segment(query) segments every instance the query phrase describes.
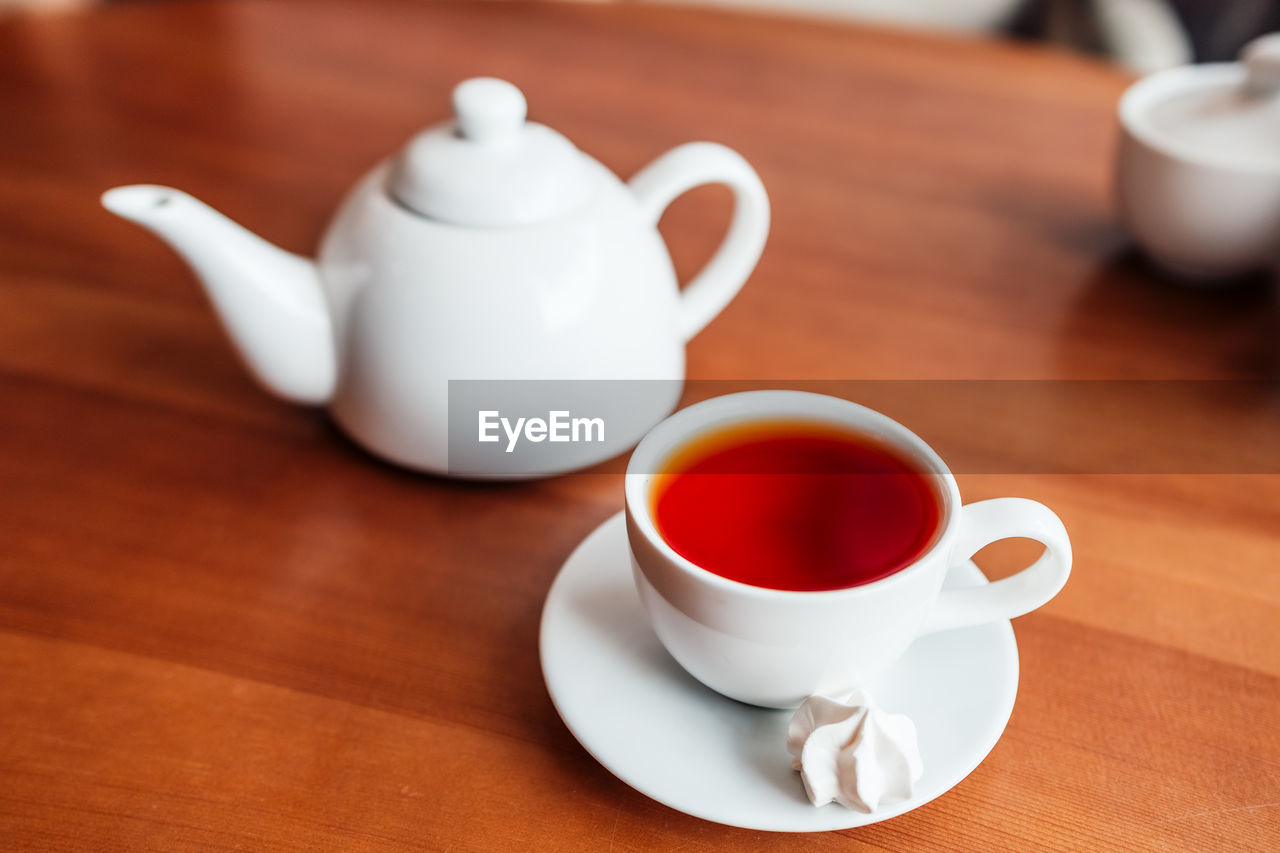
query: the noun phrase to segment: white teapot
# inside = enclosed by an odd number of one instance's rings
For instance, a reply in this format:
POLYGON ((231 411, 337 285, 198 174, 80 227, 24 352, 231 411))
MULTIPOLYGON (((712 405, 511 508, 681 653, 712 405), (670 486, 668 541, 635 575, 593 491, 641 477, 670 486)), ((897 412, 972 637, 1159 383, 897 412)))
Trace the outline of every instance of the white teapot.
MULTIPOLYGON (((201 280, 235 345, 262 386, 294 402, 327 405, 337 423, 369 451, 403 466, 451 476, 494 479, 539 476, 591 465, 625 450, 676 406, 684 376, 684 344, 723 309, 753 271, 770 227, 768 197, 757 175, 741 156, 717 143, 695 142, 672 149, 625 183, 554 130, 526 120, 526 99, 515 86, 495 78, 463 81, 453 92, 454 120, 425 130, 362 179, 339 208, 313 261, 272 246, 184 192, 160 186, 138 185, 110 189, 101 199, 109 210, 151 229, 183 256, 201 280), (469 379, 478 389, 493 388, 503 400, 538 406, 541 388, 552 397, 568 395, 577 406, 614 406, 615 424, 603 419, 602 436, 539 454, 512 454, 510 422, 499 409, 456 411, 485 397, 456 393, 469 379), (714 257, 681 292, 656 222, 676 196, 703 183, 725 183, 736 196, 732 224, 714 257)), ((525 429, 524 437, 537 442, 539 432, 525 429)))

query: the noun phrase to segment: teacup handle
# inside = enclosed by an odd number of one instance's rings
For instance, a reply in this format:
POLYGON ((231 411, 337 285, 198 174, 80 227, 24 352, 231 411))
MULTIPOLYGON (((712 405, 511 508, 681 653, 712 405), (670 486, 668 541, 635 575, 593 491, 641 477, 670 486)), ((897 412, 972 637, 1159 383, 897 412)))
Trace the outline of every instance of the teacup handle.
POLYGON ((726 236, 713 256, 683 291, 679 325, 685 341, 697 334, 735 297, 756 265, 765 244, 770 224, 770 209, 767 194, 757 174, 741 155, 726 146, 708 142, 692 142, 671 149, 639 172, 628 182, 646 217, 655 226, 666 208, 676 197, 699 185, 715 183, 727 185, 734 192, 735 202, 733 218, 726 236))
POLYGON ((1021 616, 1044 605, 1061 590, 1069 575, 1072 562, 1072 552, 1067 532, 1058 516, 1044 504, 1021 498, 998 498, 961 506, 958 533, 951 555, 952 564, 967 560, 987 545, 1002 539, 1020 537, 1035 540, 1045 545, 1046 550, 1033 564, 1011 576, 983 586, 942 591, 921 633, 975 625, 1021 616))

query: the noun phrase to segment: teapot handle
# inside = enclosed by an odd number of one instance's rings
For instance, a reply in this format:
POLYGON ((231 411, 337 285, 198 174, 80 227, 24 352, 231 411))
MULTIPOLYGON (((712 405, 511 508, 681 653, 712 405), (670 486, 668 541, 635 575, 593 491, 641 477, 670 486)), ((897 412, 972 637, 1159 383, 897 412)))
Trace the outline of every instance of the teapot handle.
POLYGON ((675 147, 638 172, 628 183, 646 217, 655 226, 666 208, 676 197, 701 184, 722 183, 733 191, 735 199, 733 218, 725 237, 715 254, 683 290, 679 321, 681 333, 686 340, 697 334, 733 299, 754 269, 764 247, 770 225, 770 208, 767 194, 756 172, 738 153, 723 145, 707 142, 694 142, 675 147))

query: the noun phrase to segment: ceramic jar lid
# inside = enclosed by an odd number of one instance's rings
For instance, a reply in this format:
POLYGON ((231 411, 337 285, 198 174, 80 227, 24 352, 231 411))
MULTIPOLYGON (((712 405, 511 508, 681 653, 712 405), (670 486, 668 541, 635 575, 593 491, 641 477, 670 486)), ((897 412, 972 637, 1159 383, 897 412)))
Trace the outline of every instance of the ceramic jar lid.
POLYGON ((402 205, 424 216, 457 225, 475 227, 504 227, 528 225, 556 218, 583 206, 591 196, 591 174, 585 157, 565 137, 543 125, 526 121, 527 104, 522 92, 512 84, 495 78, 474 78, 457 85, 452 96, 455 120, 423 131, 409 142, 393 165, 388 190, 402 205))
POLYGON ((1280 34, 1272 34, 1253 41, 1242 51, 1239 62, 1188 66, 1154 74, 1134 86, 1121 104, 1122 116, 1130 128, 1176 156, 1245 170, 1280 171, 1280 34))

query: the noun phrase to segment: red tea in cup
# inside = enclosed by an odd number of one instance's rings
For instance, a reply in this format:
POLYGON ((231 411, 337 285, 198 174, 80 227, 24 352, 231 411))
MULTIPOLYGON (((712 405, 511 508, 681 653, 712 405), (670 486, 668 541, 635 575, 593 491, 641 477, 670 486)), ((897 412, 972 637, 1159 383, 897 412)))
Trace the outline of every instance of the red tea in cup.
POLYGON ((651 492, 652 510, 658 533, 678 554, 705 570, 737 582, 776 590, 821 591, 854 587, 885 578, 912 564, 929 549, 940 530, 942 499, 931 475, 904 453, 872 436, 814 422, 755 422, 708 433, 678 450, 662 469, 651 492))

